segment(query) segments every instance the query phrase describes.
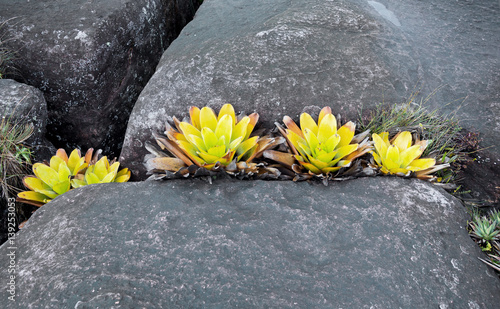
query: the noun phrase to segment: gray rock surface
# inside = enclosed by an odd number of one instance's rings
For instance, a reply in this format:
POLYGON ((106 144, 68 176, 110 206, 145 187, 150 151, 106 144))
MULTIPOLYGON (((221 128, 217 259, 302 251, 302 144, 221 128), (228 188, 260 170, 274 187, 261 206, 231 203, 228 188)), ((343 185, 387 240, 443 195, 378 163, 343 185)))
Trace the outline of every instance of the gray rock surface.
POLYGON ((41 91, 34 87, 8 79, 0 79, 0 118, 5 117, 13 122, 18 121, 24 123, 32 123, 34 128, 33 134, 26 142, 34 152, 36 156, 36 160, 40 161, 49 159, 55 152, 54 146, 45 138, 47 121, 47 105, 45 100, 41 91))
POLYGON ((0 249, 1 298, 6 308, 242 308, 495 308, 500 302, 500 279, 477 258, 483 254, 464 229, 468 215, 458 201, 440 189, 425 182, 388 177, 377 177, 334 183, 327 187, 308 183, 218 180, 211 185, 201 180, 183 180, 87 186, 67 193, 37 211, 12 244, 6 243, 0 249), (15 285, 16 303, 6 301, 9 295, 8 273, 9 255, 13 250, 16 262, 15 285))
POLYGON ((0 0, 0 21, 8 20, 5 27, 7 39, 5 46, 18 52, 18 60, 15 64, 22 78, 29 84, 42 90, 48 103, 49 119, 49 131, 52 141, 59 147, 72 148, 76 146, 86 149, 90 147, 101 148, 108 154, 118 156, 130 112, 137 97, 153 72, 163 51, 192 17, 198 2, 194 0, 95 0, 56 1, 44 0, 34 1, 0 0))
POLYGON ((264 125, 270 127, 286 114, 296 118, 301 111, 319 111, 318 107, 331 106, 335 114, 341 113, 345 119, 356 120, 363 105, 365 110, 379 103, 402 103, 422 84, 421 93, 424 98, 440 87, 427 103, 431 109, 440 108, 444 114, 462 107, 458 113, 466 128, 480 130, 484 139, 483 147, 493 147, 475 163, 482 171, 476 174, 479 189, 489 186, 484 199, 495 200, 495 187, 500 187, 500 182, 490 180, 500 179, 498 136, 500 132, 500 41, 499 2, 487 0, 469 1, 420 1, 404 2, 393 0, 368 1, 362 0, 336 1, 315 0, 299 1, 242 1, 208 0, 199 9, 196 17, 165 52, 156 72, 138 99, 130 119, 120 160, 134 170, 137 179, 144 178, 143 158, 145 153, 144 142, 151 139, 151 130, 162 130, 166 115, 186 116, 189 105, 220 107, 223 103, 232 103, 239 111, 258 112, 264 125))

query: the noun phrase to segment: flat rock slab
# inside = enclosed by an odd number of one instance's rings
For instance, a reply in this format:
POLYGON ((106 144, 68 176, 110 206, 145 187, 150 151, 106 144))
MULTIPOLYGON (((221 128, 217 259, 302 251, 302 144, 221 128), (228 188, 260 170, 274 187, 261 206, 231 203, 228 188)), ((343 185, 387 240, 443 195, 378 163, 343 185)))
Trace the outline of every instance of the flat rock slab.
POLYGON ((500 279, 477 258, 483 254, 465 230, 467 214, 458 201, 437 187, 417 180, 380 177, 333 183, 327 187, 317 184, 281 182, 218 180, 211 185, 201 180, 183 180, 100 185, 89 186, 69 192, 38 210, 12 244, 6 243, 0 249, 2 289, 0 295, 7 308, 133 308, 308 308, 495 308, 500 302, 500 279), (17 265, 15 281, 16 303, 8 302, 8 256, 14 250, 17 265))
POLYGON ((3 28, 6 47, 17 52, 16 66, 19 70, 19 78, 43 91, 48 104, 49 118, 49 134, 52 142, 59 147, 101 148, 110 156, 118 156, 129 115, 138 96, 152 74, 163 52, 184 26, 194 15, 198 0, 92 0, 57 1, 43 0, 32 1, 16 0, 0 0, 0 22, 7 21, 3 28))

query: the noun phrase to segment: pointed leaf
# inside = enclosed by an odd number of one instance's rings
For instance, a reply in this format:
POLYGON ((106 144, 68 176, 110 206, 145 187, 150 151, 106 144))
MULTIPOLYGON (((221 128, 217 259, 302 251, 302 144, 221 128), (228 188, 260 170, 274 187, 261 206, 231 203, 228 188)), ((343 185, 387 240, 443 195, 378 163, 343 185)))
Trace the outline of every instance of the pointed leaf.
POLYGON ((401 152, 407 149, 411 146, 412 141, 412 137, 410 132, 406 131, 402 131, 404 132, 400 132, 393 142, 393 145, 395 145, 399 148, 400 152, 401 152))
POLYGON ((68 160, 68 156, 65 150, 61 148, 57 150, 56 155, 56 156, 60 158, 64 161, 67 162, 68 160))
POLYGON ((200 110, 198 107, 192 106, 191 106, 189 111, 190 115, 191 123, 196 129, 201 130, 200 119, 200 110))
MULTIPOLYGON (((329 114, 332 114, 331 108, 327 106, 320 111, 318 119, 318 126, 322 124, 321 123, 324 117, 329 114)), ((335 129, 337 129, 337 127, 335 124, 335 129)))
MULTIPOLYGON (((395 163, 398 166, 396 167, 400 167, 401 162, 399 154, 399 149, 397 146, 393 145, 392 145, 388 147, 386 159, 388 159, 395 163)), ((393 167, 387 167, 390 169, 395 168, 393 167)))
POLYGON ((302 131, 292 119, 288 116, 284 116, 283 121, 286 126, 288 130, 293 132, 302 138, 304 138, 302 131))
POLYGON ((226 104, 224 105, 223 105, 219 112, 218 119, 219 123, 220 121, 224 115, 228 115, 231 117, 232 121, 231 125, 233 128, 236 123, 236 118, 234 109, 232 105, 230 104, 226 104))
POLYGON ((323 117, 323 119, 319 125, 318 130, 317 138, 320 143, 325 143, 329 138, 337 133, 337 123, 335 118, 333 114, 328 114, 323 117))
POLYGON ((350 144, 353 138, 355 130, 355 124, 350 121, 344 125, 340 128, 339 129, 337 133, 341 136, 341 139, 338 146, 336 147, 342 147, 350 144))
MULTIPOLYGON (((215 135, 219 138, 223 137, 224 136, 226 146, 229 146, 231 140, 233 124, 234 120, 232 119, 230 115, 226 114, 219 119, 215 132, 215 135)), ((234 110, 233 113, 234 115, 234 110)))
POLYGON ((231 141, 233 141, 238 138, 241 137, 243 138, 241 139, 245 139, 247 128, 250 122, 250 118, 247 116, 245 116, 238 122, 232 131, 231 141))
POLYGON ((384 160, 387 154, 387 146, 382 137, 375 133, 371 135, 374 142, 374 146, 376 151, 382 159, 383 160, 384 160))
POLYGON ((85 176, 85 180, 88 185, 93 184, 100 183, 100 179, 93 173, 87 173, 85 176))
POLYGON ((37 192, 31 191, 26 191, 18 193, 18 197, 23 199, 35 201, 43 203, 47 203, 45 202, 50 199, 50 198, 43 194, 37 192))
POLYGON ((241 143, 236 150, 236 155, 238 156, 237 161, 239 161, 243 155, 244 155, 257 144, 257 141, 258 137, 256 136, 251 138, 250 138, 241 143))
POLYGON ((63 160, 58 168, 58 181, 62 181, 69 180, 67 179, 71 176, 71 172, 64 161, 63 160))
POLYGON ((333 152, 338 146, 338 145, 341 140, 341 138, 339 134, 333 134, 323 145, 323 149, 327 152, 333 152))
POLYGON ((190 124, 186 122, 182 122, 178 124, 183 134, 187 139, 189 135, 193 135, 197 136, 201 138, 201 134, 200 130, 199 130, 190 124))
POLYGON ((335 157, 335 159, 343 158, 350 154, 356 150, 358 146, 358 144, 351 144, 344 146, 337 149, 335 157))
POLYGON ((413 171, 417 171, 424 170, 430 168, 434 166, 436 162, 435 159, 428 158, 425 158, 421 159, 417 159, 411 162, 411 164, 406 168, 409 170, 413 171))
POLYGON ((404 168, 411 164, 411 162, 418 158, 422 153, 419 145, 415 145, 413 146, 412 146, 400 153, 401 164, 400 166, 404 168))
POLYGON ((259 116, 257 113, 253 113, 248 116, 250 120, 248 125, 247 128, 246 132, 245 139, 248 139, 250 136, 257 122, 258 122, 259 116))
POLYGON ((313 154, 315 153, 315 149, 318 147, 319 143, 319 142, 316 136, 313 131, 308 128, 306 128, 303 133, 307 142, 307 145, 313 154))

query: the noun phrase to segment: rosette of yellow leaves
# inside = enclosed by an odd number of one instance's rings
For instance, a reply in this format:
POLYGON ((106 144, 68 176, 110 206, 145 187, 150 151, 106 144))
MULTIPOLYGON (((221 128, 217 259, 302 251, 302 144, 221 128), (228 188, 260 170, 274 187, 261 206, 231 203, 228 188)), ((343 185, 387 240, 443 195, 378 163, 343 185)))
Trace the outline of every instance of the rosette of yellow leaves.
POLYGON ((32 191, 19 192, 18 196, 21 201, 32 204, 37 206, 41 206, 56 197, 70 190, 70 178, 86 168, 91 159, 92 153, 92 148, 87 152, 85 157, 82 157, 80 151, 76 149, 72 151, 69 157, 64 149, 58 149, 55 156, 51 157, 49 164, 39 163, 34 163, 33 168, 34 176, 28 176, 23 179, 23 184, 32 191))
POLYGON ((428 140, 416 140, 412 146, 412 137, 411 133, 407 131, 397 133, 390 141, 388 132, 383 132, 380 134, 372 134, 375 149, 372 152, 373 158, 376 164, 380 169, 383 174, 392 174, 402 176, 409 176, 413 171, 416 178, 427 179, 435 178, 428 175, 440 169, 450 166, 448 164, 436 165, 436 160, 432 158, 420 158, 428 144, 428 140))
MULTIPOLYGON (((335 116, 333 115, 330 107, 324 107, 320 112, 317 123, 309 114, 303 112, 300 116, 300 128, 290 117, 286 116, 282 119, 288 129, 284 129, 278 125, 278 128, 286 139, 293 155, 291 156, 273 151, 266 152, 264 156, 277 161, 292 168, 295 160, 312 175, 328 174, 337 171, 344 167, 349 167, 354 159, 359 157, 366 153, 371 149, 367 139, 359 143, 352 143, 355 131, 355 124, 350 121, 339 128, 335 116)), ((369 133, 364 132, 363 137, 369 133)))
POLYGON ((120 163, 118 162, 112 162, 111 165, 106 156, 105 156, 98 160, 95 164, 89 166, 86 171, 84 175, 78 175, 73 179, 71 183, 74 189, 83 186, 91 184, 101 183, 120 182, 126 182, 130 179, 131 173, 127 168, 118 171, 120 163))
MULTIPOLYGON (((80 182, 84 175, 93 174, 98 170, 96 177, 102 182, 105 182, 111 178, 116 182, 122 182, 127 181, 130 177, 130 172, 126 168, 117 173, 118 166, 115 165, 110 167, 105 156, 95 164, 99 151, 93 156, 93 150, 91 147, 83 157, 78 149, 73 150, 69 157, 64 149, 58 149, 55 156, 52 156, 49 163, 34 163, 33 168, 34 176, 26 176, 23 180, 26 187, 31 190, 18 193, 18 200, 22 202, 34 205, 39 207, 49 202, 56 197, 72 189, 88 183, 86 182, 80 182), (99 179, 103 171, 107 171, 106 175, 99 179), (113 175, 116 177, 107 176, 109 174, 113 175)), ((95 181, 94 177, 90 176, 92 180, 95 181)))
POLYGON ((276 139, 268 137, 250 136, 260 116, 256 113, 237 119, 233 106, 226 103, 220 110, 218 115, 209 107, 191 107, 189 111, 190 121, 180 121, 174 117, 175 129, 167 123, 165 134, 166 138, 154 133, 156 141, 162 149, 166 149, 177 158, 170 157, 160 154, 149 147, 150 152, 154 153, 157 157, 146 160, 146 167, 150 170, 163 170, 175 172, 184 167, 194 165, 210 170, 217 166, 226 167, 235 161, 238 169, 247 168, 251 165, 252 160, 262 155, 263 151, 276 144, 276 139))

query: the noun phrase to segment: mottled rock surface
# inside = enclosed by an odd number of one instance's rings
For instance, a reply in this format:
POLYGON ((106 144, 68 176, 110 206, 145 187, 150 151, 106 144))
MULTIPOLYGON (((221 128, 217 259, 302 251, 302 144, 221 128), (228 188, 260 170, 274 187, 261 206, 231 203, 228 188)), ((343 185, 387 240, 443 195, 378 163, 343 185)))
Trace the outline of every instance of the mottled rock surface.
POLYGON ((295 117, 303 110, 316 112, 325 105, 331 106, 335 114, 340 113, 345 119, 356 120, 363 105, 365 110, 382 101, 389 104, 405 102, 412 92, 420 87, 422 96, 426 97, 440 87, 427 103, 431 109, 439 108, 443 114, 460 109, 458 114, 465 128, 479 130, 484 141, 481 147, 492 147, 474 163, 476 188, 485 200, 497 201, 495 187, 500 187, 500 167, 498 141, 500 130, 500 39, 499 2, 487 0, 472 1, 422 1, 404 2, 393 0, 370 1, 360 0, 338 1, 313 0, 303 1, 236 1, 210 0, 203 3, 196 16, 164 54, 156 72, 140 96, 131 116, 121 156, 123 162, 134 170, 137 179, 144 178, 143 158, 145 153, 144 142, 151 139, 151 130, 162 130, 166 115, 186 116, 190 105, 219 107, 225 103, 232 103, 238 111, 259 112, 262 125, 270 127, 286 114, 295 117))
MULTIPOLYGON (((500 279, 477 258, 483 254, 464 229, 468 215, 458 201, 437 187, 417 180, 380 177, 333 183, 328 187, 308 183, 218 180, 211 185, 201 180, 183 180, 87 186, 67 193, 39 209, 15 238, 16 278, 16 305, 25 308, 53 307, 58 308, 247 308, 495 308, 500 302, 500 279)), ((0 267, 1 288, 0 295, 6 308, 18 308, 8 298, 7 266, 0 267)), ((8 265, 11 243, 0 248, 0 265, 8 265)))
POLYGON ((164 50, 194 14, 198 1, 192 0, 175 1, 171 0, 109 0, 41 1, 0 0, 0 21, 8 20, 5 27, 7 39, 5 46, 18 52, 18 59, 15 63, 23 80, 43 91, 48 104, 50 139, 59 147, 72 148, 76 146, 86 149, 91 147, 104 149, 107 154, 118 156, 129 115, 137 97, 152 74, 164 50))
POLYGON ((5 117, 12 122, 32 123, 34 128, 32 136, 26 142, 37 156, 37 160, 44 160, 49 159, 51 155, 55 152, 54 146, 45 138, 47 121, 47 105, 45 100, 41 91, 31 86, 8 79, 0 79, 0 117, 5 117))

